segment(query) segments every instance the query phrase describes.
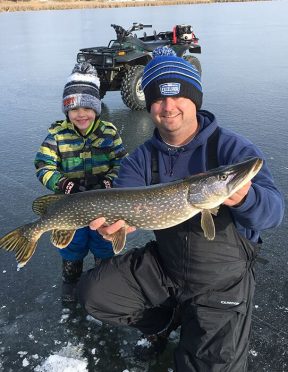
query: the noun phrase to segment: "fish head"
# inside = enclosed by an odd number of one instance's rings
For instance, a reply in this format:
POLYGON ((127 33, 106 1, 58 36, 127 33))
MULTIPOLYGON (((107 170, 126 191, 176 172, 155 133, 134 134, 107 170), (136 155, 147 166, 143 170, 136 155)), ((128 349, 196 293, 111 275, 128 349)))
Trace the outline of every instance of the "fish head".
POLYGON ((233 165, 223 166, 213 169, 205 173, 198 174, 189 178, 190 180, 188 195, 188 202, 198 209, 212 209, 217 207, 233 194, 241 188, 257 174, 261 168, 263 163, 262 159, 254 157, 242 162, 233 165))

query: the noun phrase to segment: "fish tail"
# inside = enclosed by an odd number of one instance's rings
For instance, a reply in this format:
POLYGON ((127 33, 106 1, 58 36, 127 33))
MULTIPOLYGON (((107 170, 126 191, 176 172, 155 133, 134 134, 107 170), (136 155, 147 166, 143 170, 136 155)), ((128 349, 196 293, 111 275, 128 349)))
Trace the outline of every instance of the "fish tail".
POLYGON ((34 253, 37 245, 38 240, 41 234, 32 234, 35 223, 30 223, 16 229, 7 234, 0 239, 0 247, 7 251, 11 251, 15 252, 16 261, 18 262, 18 268, 22 267, 27 263, 34 253))

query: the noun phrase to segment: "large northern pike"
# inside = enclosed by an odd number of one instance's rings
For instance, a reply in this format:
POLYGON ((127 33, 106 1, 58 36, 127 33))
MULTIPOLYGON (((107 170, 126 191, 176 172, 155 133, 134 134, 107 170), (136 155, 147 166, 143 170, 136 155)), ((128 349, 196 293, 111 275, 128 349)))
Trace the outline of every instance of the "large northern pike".
MULTIPOLYGON (((76 230, 87 225, 93 220, 99 217, 105 217, 108 225, 122 218, 129 225, 148 230, 164 229, 179 224, 201 212, 201 224, 205 237, 211 241, 215 236, 215 227, 211 213, 216 215, 219 207, 222 203, 257 174, 264 162, 258 158, 253 158, 233 165, 224 166, 174 182, 143 187, 123 188, 118 188, 103 190, 95 190, 69 195, 47 195, 36 199, 33 203, 33 211, 40 216, 38 220, 20 227, 4 236, 0 240, 0 246, 8 251, 14 251, 19 267, 23 267, 34 253, 38 240, 44 232, 52 230, 51 242, 58 248, 65 248, 72 240, 76 230)), ((125 227, 113 235, 112 240, 114 252, 118 253, 123 249, 126 239, 126 231, 125 227)))

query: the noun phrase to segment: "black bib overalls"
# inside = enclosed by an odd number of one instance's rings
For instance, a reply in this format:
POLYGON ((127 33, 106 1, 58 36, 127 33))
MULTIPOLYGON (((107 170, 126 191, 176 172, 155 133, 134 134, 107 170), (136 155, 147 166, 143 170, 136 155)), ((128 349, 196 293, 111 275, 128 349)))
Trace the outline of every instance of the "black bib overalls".
POLYGON ((136 327, 145 334, 159 333, 168 326, 176 308, 180 309, 181 319, 181 328, 180 341, 175 352, 175 366, 177 372, 245 372, 247 368, 248 343, 251 323, 252 301, 255 287, 253 265, 258 248, 237 232, 228 208, 222 206, 214 220, 216 228, 216 235, 214 241, 208 241, 204 236, 201 228, 199 214, 190 220, 169 229, 155 231, 157 243, 151 242, 141 249, 134 249, 121 256, 117 256, 102 262, 99 268, 91 270, 82 276, 79 287, 79 295, 80 301, 90 315, 102 321, 136 327))

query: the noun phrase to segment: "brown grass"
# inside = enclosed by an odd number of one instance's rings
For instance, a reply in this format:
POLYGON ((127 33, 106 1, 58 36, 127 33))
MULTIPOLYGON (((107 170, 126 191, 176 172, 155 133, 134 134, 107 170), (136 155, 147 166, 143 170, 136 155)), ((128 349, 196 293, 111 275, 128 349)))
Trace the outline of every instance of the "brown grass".
MULTIPOLYGON (((36 1, 32 0, 8 1, 4 1, 0 0, 0 12, 7 12, 35 10, 53 10, 76 9, 99 8, 111 8, 124 7, 147 6, 179 5, 184 4, 211 3, 220 2, 243 1, 243 0, 155 0, 141 1, 126 0, 122 1, 106 0, 68 0, 64 1, 60 0, 44 0, 36 1)), ((245 2, 250 0, 244 0, 245 2)))

